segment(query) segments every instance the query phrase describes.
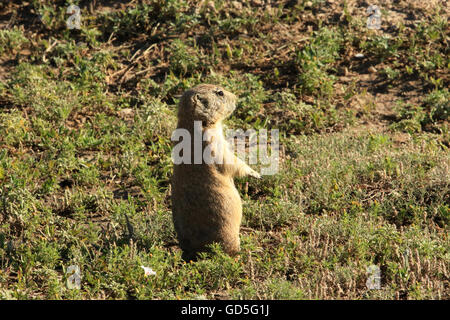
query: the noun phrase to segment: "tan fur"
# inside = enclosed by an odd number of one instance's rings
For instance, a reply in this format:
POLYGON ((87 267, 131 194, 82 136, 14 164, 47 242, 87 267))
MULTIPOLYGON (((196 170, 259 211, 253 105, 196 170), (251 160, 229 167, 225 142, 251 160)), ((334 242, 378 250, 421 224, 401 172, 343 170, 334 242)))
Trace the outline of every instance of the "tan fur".
POLYGON ((193 259, 198 252, 205 251, 207 245, 216 242, 221 244, 225 252, 232 254, 237 253, 240 249, 239 231, 242 214, 242 206, 240 196, 234 185, 233 177, 249 175, 260 178, 259 174, 252 169, 230 151, 223 135, 222 120, 229 116, 235 109, 236 96, 220 87, 208 84, 201 84, 185 92, 181 98, 178 113, 178 128, 188 129, 192 137, 191 152, 191 164, 184 164, 174 165, 174 171, 172 183, 172 202, 173 220, 184 259, 193 259), (222 151, 224 160, 222 164, 215 163, 207 164, 202 160, 202 164, 194 164, 194 120, 202 121, 203 132, 207 131, 211 140, 202 142, 202 151, 209 145, 214 155, 222 151), (221 96, 219 91, 224 92, 221 96))

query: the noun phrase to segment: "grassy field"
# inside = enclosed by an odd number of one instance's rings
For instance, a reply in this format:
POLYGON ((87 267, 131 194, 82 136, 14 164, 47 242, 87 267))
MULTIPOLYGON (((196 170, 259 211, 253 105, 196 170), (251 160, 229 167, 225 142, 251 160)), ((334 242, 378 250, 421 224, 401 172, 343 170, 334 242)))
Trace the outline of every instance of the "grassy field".
POLYGON ((449 3, 445 1, 372 1, 381 8, 381 30, 366 28, 368 2, 352 0, 274 1, 192 1, 188 0, 86 1, 14 0, 0 3, 0 298, 7 299, 450 299, 450 184, 449 79, 450 56, 449 3), (175 126, 177 97, 186 89, 203 82, 220 84, 240 97, 237 110, 227 122, 230 128, 280 129, 280 172, 259 180, 244 178, 235 180, 244 206, 240 255, 230 258, 218 247, 195 263, 182 261, 171 220, 170 183, 172 169, 170 136, 175 126), (81 7, 81 29, 69 29, 66 25, 68 6, 73 3, 81 7), (82 274, 81 289, 67 289, 67 270, 70 265, 78 265, 82 274), (380 268, 381 288, 368 290, 369 266, 380 268), (152 268, 157 275, 145 275, 141 265, 152 268))

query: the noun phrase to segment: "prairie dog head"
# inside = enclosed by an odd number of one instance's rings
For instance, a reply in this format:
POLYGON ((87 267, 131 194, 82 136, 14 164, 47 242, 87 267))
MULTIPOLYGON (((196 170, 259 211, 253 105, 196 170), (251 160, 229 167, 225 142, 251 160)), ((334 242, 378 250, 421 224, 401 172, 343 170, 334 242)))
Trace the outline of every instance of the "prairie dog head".
POLYGON ((235 95, 219 86, 208 84, 201 84, 183 93, 181 98, 178 111, 178 119, 184 123, 198 121, 202 121, 204 127, 211 127, 220 122, 231 114, 236 109, 236 101, 237 99, 235 95))

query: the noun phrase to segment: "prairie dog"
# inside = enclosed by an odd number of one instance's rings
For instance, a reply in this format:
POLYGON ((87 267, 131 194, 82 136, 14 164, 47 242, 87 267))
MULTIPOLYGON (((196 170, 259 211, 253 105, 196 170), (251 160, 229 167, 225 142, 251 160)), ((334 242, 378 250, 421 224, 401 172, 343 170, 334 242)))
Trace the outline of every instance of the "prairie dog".
POLYGON ((207 250, 206 246, 215 242, 220 243, 227 254, 236 254, 240 249, 239 231, 242 215, 242 205, 240 196, 234 185, 233 178, 249 175, 254 177, 261 178, 259 174, 252 169, 243 161, 234 155, 223 135, 222 120, 229 116, 235 109, 237 100, 235 95, 218 86, 209 84, 201 84, 185 92, 182 96, 179 104, 177 129, 184 129, 188 131, 191 137, 190 150, 190 161, 174 165, 172 185, 172 204, 173 222, 180 246, 183 251, 183 259, 187 260, 196 258, 197 253, 207 250), (201 135, 201 155, 208 147, 212 156, 221 156, 222 161, 214 161, 209 163, 202 158, 200 163, 194 159, 195 151, 199 152, 199 146, 195 147, 193 138, 196 133, 201 135))

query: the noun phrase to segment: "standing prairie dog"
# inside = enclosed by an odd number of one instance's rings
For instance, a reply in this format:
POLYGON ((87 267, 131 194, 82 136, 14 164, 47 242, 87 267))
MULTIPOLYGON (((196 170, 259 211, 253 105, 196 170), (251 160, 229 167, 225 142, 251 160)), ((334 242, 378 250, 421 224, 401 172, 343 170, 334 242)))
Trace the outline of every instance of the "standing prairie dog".
POLYGON ((175 163, 172 184, 172 202, 173 222, 183 254, 184 260, 195 259, 197 253, 206 250, 208 245, 214 242, 220 243, 227 254, 236 254, 240 249, 239 231, 242 215, 242 205, 240 196, 234 185, 233 177, 240 177, 248 175, 259 178, 259 174, 252 169, 243 161, 234 155, 223 135, 222 120, 228 117, 234 110, 236 106, 236 96, 220 87, 209 84, 201 84, 185 92, 182 96, 179 104, 177 129, 186 129, 190 134, 191 138, 190 149, 191 153, 190 160, 179 164, 175 163), (199 146, 195 147, 193 139, 195 131, 201 129, 201 147, 202 154, 208 147, 212 156, 221 156, 210 163, 202 158, 200 163, 194 159, 194 154, 199 151, 199 146))

